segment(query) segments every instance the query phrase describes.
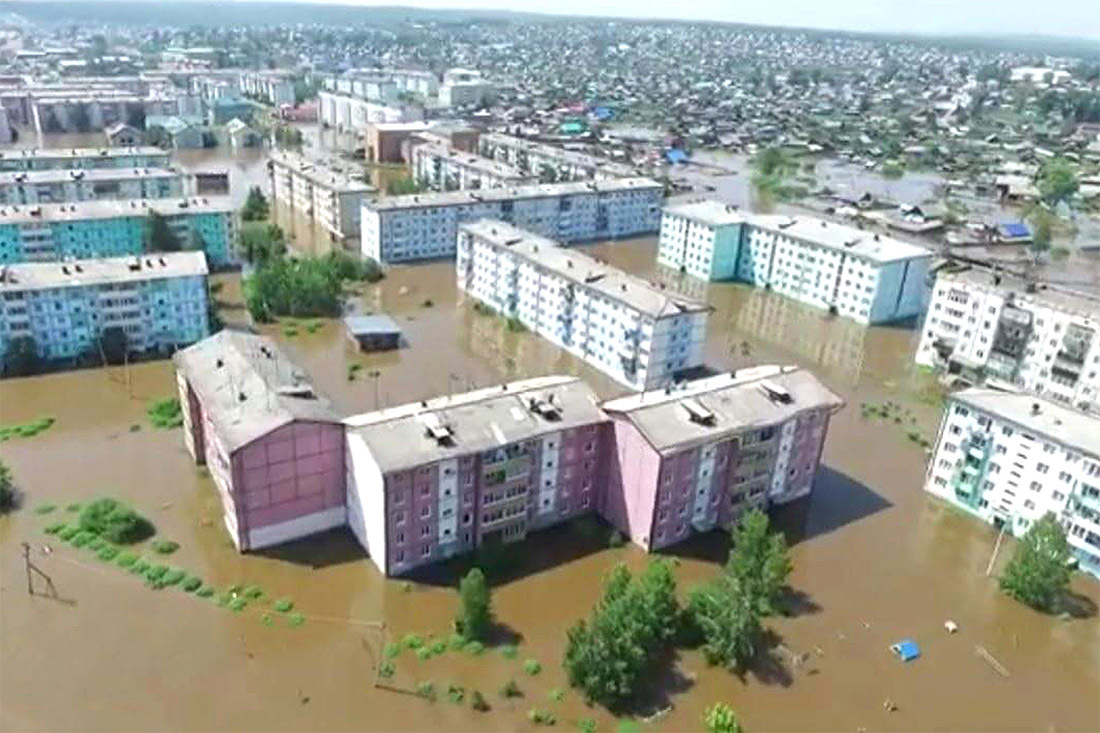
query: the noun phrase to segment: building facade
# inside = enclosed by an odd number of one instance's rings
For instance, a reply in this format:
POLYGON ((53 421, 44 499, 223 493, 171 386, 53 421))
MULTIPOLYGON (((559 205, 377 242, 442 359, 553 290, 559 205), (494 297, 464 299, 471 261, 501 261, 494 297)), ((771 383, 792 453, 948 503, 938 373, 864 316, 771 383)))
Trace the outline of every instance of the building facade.
POLYGON ((338 166, 337 162, 327 163, 308 159, 298 154, 281 151, 272 151, 270 165, 274 198, 284 205, 316 221, 328 231, 333 242, 360 236, 361 208, 364 198, 375 189, 365 183, 350 170, 338 166))
POLYGON ((843 401, 808 372, 795 367, 768 367, 745 369, 690 381, 670 390, 643 393, 605 402, 603 407, 613 426, 614 453, 609 458, 609 489, 603 516, 648 552, 686 540, 691 534, 719 527, 728 528, 744 511, 785 503, 811 493, 831 415, 843 406, 843 401))
POLYGON ((1100 402, 1100 299, 1094 296, 1040 283, 1026 281, 1013 275, 977 269, 938 272, 916 357, 917 364, 946 370, 976 383, 995 379, 1081 408, 1095 410, 1100 402))
POLYGON ((0 361, 4 358, 14 338, 29 337, 40 360, 63 361, 87 357, 94 362, 100 362, 100 339, 109 328, 122 330, 130 354, 167 353, 205 338, 209 333, 206 257, 200 252, 174 252, 143 256, 44 263, 28 263, 0 266, 0 361))
POLYGON ((118 201, 94 201, 66 204, 34 204, 0 207, 0 264, 143 255, 148 248, 152 215, 160 215, 182 248, 204 252, 211 267, 226 267, 235 261, 239 232, 236 208, 228 198, 191 198, 118 201))
POLYGON ((137 148, 77 148, 0 150, 0 172, 19 171, 32 171, 56 169, 129 168, 167 168, 170 163, 170 153, 157 147, 148 146, 137 148))
POLYGON ((319 96, 319 119, 323 125, 346 131, 362 131, 371 123, 390 123, 420 121, 424 118, 423 108, 397 101, 387 102, 364 99, 354 96, 325 91, 320 91, 319 96))
POLYGON ((662 212, 657 259, 659 263, 701 279, 710 281, 731 280, 737 278, 738 255, 746 220, 735 207, 709 200, 666 207, 662 212))
POLYGON ((69 170, 54 169, 0 173, 0 204, 13 205, 112 200, 178 198, 184 195, 183 175, 175 170, 144 168, 138 169, 105 168, 69 170))
POLYGON ((521 186, 537 183, 536 179, 526 176, 513 167, 480 156, 451 149, 443 145, 423 142, 412 147, 411 169, 414 180, 422 186, 438 191, 473 190, 521 186))
POLYGON ((949 397, 927 472, 925 490, 987 522, 1000 526, 1020 536, 1037 520, 1049 513, 1055 515, 1066 530, 1067 538, 1082 568, 1100 578, 1100 418, 1033 394, 971 387, 949 397))
POLYGON ((503 544, 523 539, 529 533, 599 509, 605 482, 600 457, 607 452, 606 421, 591 390, 575 377, 543 377, 360 415, 347 419, 348 485, 348 523, 382 573, 393 575, 489 544, 503 544))
POLYGON ((294 85, 289 72, 277 72, 248 71, 241 74, 240 79, 240 90, 247 96, 277 107, 284 105, 295 105, 296 99, 294 85))
POLYGON ((377 198, 364 201, 362 215, 362 250, 365 255, 385 264, 454 256, 458 225, 482 218, 499 219, 536 234, 571 243, 646 235, 658 230, 663 189, 660 183, 644 178, 606 180, 377 198))
POLYGON ((479 148, 482 156, 508 164, 525 174, 534 176, 544 183, 593 180, 630 177, 636 175, 632 167, 603 158, 509 135, 497 133, 489 133, 479 136, 479 148))
POLYGON ((459 289, 506 317, 516 319, 527 328, 581 358, 619 382, 634 389, 658 389, 673 383, 680 373, 700 367, 704 360, 705 333, 709 309, 704 303, 676 296, 583 254, 560 247, 557 243, 499 221, 481 220, 459 226, 456 272, 459 289))
POLYGON ((328 400, 319 395, 271 339, 238 331, 224 330, 174 355, 185 444, 197 463, 207 466, 223 505, 224 524, 239 551, 257 550, 346 524, 345 446, 344 429, 328 400))

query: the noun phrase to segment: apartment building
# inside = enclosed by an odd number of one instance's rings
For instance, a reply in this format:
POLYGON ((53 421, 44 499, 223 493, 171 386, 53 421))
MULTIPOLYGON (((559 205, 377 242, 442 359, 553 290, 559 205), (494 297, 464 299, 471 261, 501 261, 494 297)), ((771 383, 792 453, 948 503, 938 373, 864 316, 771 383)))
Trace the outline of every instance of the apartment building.
POLYGON ((174 115, 179 114, 180 110, 178 97, 173 94, 153 94, 141 95, 119 90, 91 90, 78 89, 69 91, 44 91, 34 93, 31 102, 31 123, 37 133, 79 133, 100 130, 119 122, 130 123, 143 117, 174 115))
POLYGON ((506 543, 523 539, 528 533, 599 509, 604 485, 602 456, 606 454, 606 421, 591 390, 576 377, 556 376, 537 378, 381 410, 347 419, 348 491, 348 523, 378 568, 390 576, 491 543, 506 543))
POLYGON ((581 358, 619 382, 633 389, 658 389, 673 383, 681 373, 702 366, 708 308, 705 303, 679 297, 579 252, 564 249, 554 242, 498 220, 481 220, 459 226, 456 266, 458 288, 505 316, 517 319, 527 328, 581 358))
POLYGON ((49 170, 54 169, 134 168, 167 168, 170 163, 170 153, 157 147, 148 146, 136 148, 55 148, 12 150, 0 150, 0 172, 49 170))
POLYGON ((196 198, 116 201, 91 201, 63 204, 37 204, 0 206, 0 264, 64 260, 69 258, 86 259, 144 254, 146 250, 151 216, 160 215, 184 249, 201 250, 212 267, 223 267, 234 263, 239 233, 236 207, 228 197, 212 198, 196 198))
POLYGON ((694 533, 729 527, 744 511, 788 502, 811 493, 831 415, 843 406, 843 401, 810 373, 797 367, 768 366, 745 369, 689 381, 672 388, 615 399, 602 404, 614 432, 604 516, 641 547, 650 552, 682 541, 694 533))
POLYGON ((411 169, 414 179, 422 186, 438 191, 471 190, 512 187, 539 183, 536 179, 525 175, 511 166, 473 154, 455 150, 438 143, 421 142, 412 147, 411 169))
POLYGON ((1010 384, 1083 409, 1096 410, 1100 400, 1100 299, 1094 295, 1023 279, 1012 275, 977 268, 947 269, 938 273, 915 358, 918 364, 945 370, 977 383, 989 380, 1010 384))
POLYGON ((25 263, 0 266, 0 361, 15 338, 31 337, 38 356, 45 361, 64 361, 87 357, 98 363, 100 338, 109 329, 120 329, 125 333, 127 346, 131 354, 166 353, 195 342, 209 335, 206 257, 200 252, 176 252, 127 257, 44 263, 25 263))
POLYGON ((482 156, 509 164, 525 174, 534 176, 544 183, 630 177, 636 175, 632 167, 603 158, 509 135, 497 133, 486 133, 479 137, 479 149, 482 156))
POLYGON ((362 252, 383 264, 454 256, 458 225, 482 218, 499 219, 531 232, 569 243, 638 236, 657 232, 663 188, 658 182, 643 178, 604 180, 377 198, 364 201, 362 209, 362 252))
POLYGON ((924 310, 927 275, 932 256, 929 250, 885 236, 815 218, 768 215, 743 215, 719 202, 703 201, 667 208, 662 222, 658 261, 703 279, 739 279, 865 324, 887 323, 917 316, 924 310))
POLYGON ((11 172, 0 172, 0 204, 12 205, 109 200, 177 198, 184 195, 183 175, 179 171, 151 168, 100 168, 96 169, 53 169, 11 172))
POLYGON ((257 99, 277 107, 284 105, 294 105, 296 101, 294 86, 290 72, 278 71, 247 71, 240 74, 240 91, 247 96, 257 99))
POLYGON ((422 107, 404 103, 396 99, 392 101, 381 101, 321 90, 319 94, 319 119, 323 125, 346 131, 362 131, 371 123, 390 123, 419 121, 424 119, 424 112, 422 107))
POLYGON ((273 150, 270 159, 273 197, 280 203, 317 222, 328 231, 333 242, 360 236, 361 206, 366 195, 376 190, 359 178, 362 174, 333 160, 324 162, 310 159, 295 153, 273 150))
POLYGON ((360 68, 347 71, 342 75, 325 77, 322 81, 324 88, 372 99, 394 99, 402 92, 416 94, 428 98, 436 96, 439 89, 439 75, 429 71, 404 69, 360 68))
POLYGON ((942 499, 1016 535, 1022 535, 1036 520, 1051 512, 1061 521, 1081 568, 1100 578, 1100 418, 1055 401, 1028 393, 974 387, 950 395, 927 471, 925 490, 942 499))

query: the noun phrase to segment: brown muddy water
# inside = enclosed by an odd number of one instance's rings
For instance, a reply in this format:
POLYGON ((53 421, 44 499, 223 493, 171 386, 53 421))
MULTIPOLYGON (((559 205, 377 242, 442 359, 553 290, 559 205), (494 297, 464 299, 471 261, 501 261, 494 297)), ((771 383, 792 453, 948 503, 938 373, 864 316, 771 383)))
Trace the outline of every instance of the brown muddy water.
MULTIPOLYGON (((412 583, 383 579, 345 531, 261 553, 238 556, 222 526, 212 482, 189 461, 179 430, 155 431, 143 416, 147 401, 174 393, 171 365, 160 362, 119 369, 74 372, 0 382, 0 422, 15 423, 50 414, 58 423, 38 437, 6 441, 0 451, 27 494, 26 506, 0 521, 0 724, 3 730, 529 730, 528 709, 551 710, 565 731, 580 717, 594 717, 605 732, 617 725, 606 711, 588 709, 572 690, 558 703, 548 693, 567 686, 560 663, 566 628, 592 608, 602 574, 621 559, 638 568, 646 559, 638 549, 601 549, 570 527, 537 534, 515 548, 523 567, 493 592, 497 619, 520 639, 518 659, 508 660, 493 648, 479 658, 453 652, 423 662, 407 651, 396 660, 395 690, 374 688, 379 633, 368 623, 385 621, 389 640, 409 632, 446 636, 456 605, 456 570, 445 569, 412 583), (39 516, 32 509, 45 501, 62 505, 104 494, 124 497, 150 515, 163 535, 182 544, 170 561, 215 584, 257 583, 274 596, 292 596, 307 620, 303 627, 265 626, 253 612, 238 615, 175 589, 149 591, 128 574, 41 533, 59 514, 39 516), (62 600, 27 596, 19 544, 33 544, 37 563, 51 575, 62 600), (493 710, 482 714, 448 701, 444 689, 452 682, 484 693, 493 710), (424 680, 433 680, 440 699, 433 704, 407 693, 424 680), (526 697, 509 703, 497 694, 506 680, 515 679, 526 697), (534 678, 523 673, 523 659, 539 659, 544 671, 534 678)), ((615 264, 708 299, 714 306, 707 355, 716 368, 777 360, 811 367, 851 405, 834 419, 815 493, 776 515, 793 546, 793 614, 767 623, 779 644, 742 678, 707 667, 697 652, 680 652, 669 671, 653 676, 645 711, 672 706, 642 730, 699 730, 702 710, 719 700, 733 705, 748 730, 1097 730, 1100 726, 1100 623, 1095 616, 1062 620, 1039 615, 1003 597, 985 571, 995 539, 993 532, 927 497, 920 490, 926 458, 898 426, 862 420, 858 403, 891 399, 911 405, 926 436, 934 433, 937 411, 916 398, 921 383, 909 364, 916 334, 903 328, 865 328, 740 285, 707 286, 654 267, 652 238, 590 248, 615 264), (904 636, 923 645, 920 660, 902 665, 887 649, 904 636), (985 647, 1008 671, 1003 678, 974 649, 985 647), (953 636, 942 629, 948 618, 961 626, 953 636), (810 656, 800 667, 783 650, 810 656)), ((365 288, 357 308, 392 314, 405 329, 406 347, 389 354, 361 355, 352 350, 335 321, 288 339, 277 326, 267 328, 347 412, 549 372, 580 374, 605 396, 620 390, 588 366, 529 334, 509 332, 497 318, 477 315, 457 294, 451 262, 393 269, 386 281, 365 288), (347 381, 347 366, 365 364, 355 381, 347 381)), ((723 537, 712 534, 672 549, 682 590, 714 574, 726 551, 723 537)), ((1100 600, 1097 582, 1079 577, 1073 583, 1086 609, 1100 600)), ((231 277, 217 297, 231 304, 239 298, 239 284, 231 277)))

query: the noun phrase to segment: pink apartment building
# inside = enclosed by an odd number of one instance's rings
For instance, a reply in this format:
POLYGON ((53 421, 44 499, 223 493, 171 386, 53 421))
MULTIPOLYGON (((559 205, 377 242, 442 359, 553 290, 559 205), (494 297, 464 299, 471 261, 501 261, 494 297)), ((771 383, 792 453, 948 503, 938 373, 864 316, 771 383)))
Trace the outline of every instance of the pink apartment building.
POLYGON ((185 443, 198 464, 206 464, 223 503, 225 525, 239 550, 253 550, 291 540, 346 523, 345 454, 344 427, 329 402, 317 394, 306 378, 269 338, 236 331, 225 330, 175 354, 180 403, 183 409, 185 443))
POLYGON ((533 379, 392 408, 347 419, 348 475, 348 522, 376 565, 389 576, 466 551, 488 542, 510 542, 524 538, 529 531, 543 528, 600 508, 605 484, 608 426, 594 393, 576 377, 554 376, 533 379))
POLYGON ((745 509, 790 501, 811 491, 830 417, 844 402, 807 371, 794 367, 765 366, 698 379, 668 390, 637 394, 606 402, 602 406, 612 425, 607 494, 602 514, 645 550, 659 549, 686 539, 693 532, 705 532, 717 526, 726 527, 745 509))

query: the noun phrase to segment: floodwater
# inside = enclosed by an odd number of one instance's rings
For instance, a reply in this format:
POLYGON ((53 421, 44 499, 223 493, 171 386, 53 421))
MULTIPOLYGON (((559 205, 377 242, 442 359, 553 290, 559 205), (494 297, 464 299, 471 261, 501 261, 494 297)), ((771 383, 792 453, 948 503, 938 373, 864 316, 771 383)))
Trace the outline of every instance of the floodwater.
MULTIPOLYGON (((51 414, 58 423, 35 438, 5 441, 0 451, 28 496, 24 509, 0 521, 0 728, 7 730, 531 730, 526 713, 536 707, 552 711, 565 730, 579 717, 596 717, 601 731, 615 728, 609 713, 585 707, 573 691, 556 703, 548 693, 567 686, 560 662, 566 627, 590 611, 603 573, 621 559, 638 568, 646 558, 637 549, 601 549, 570 527, 536 534, 514 548, 523 565, 493 591, 496 617, 520 643, 519 659, 509 660, 492 648, 479 658, 453 652, 425 662, 403 653, 390 688, 374 688, 381 621, 390 640, 409 632, 446 636, 456 605, 456 570, 447 568, 412 583, 383 579, 346 532, 242 557, 225 534, 212 482, 190 462, 179 431, 156 431, 143 418, 146 402, 173 393, 171 365, 161 361, 120 369, 82 371, 0 382, 0 421, 11 424, 51 414), (152 592, 125 573, 40 533, 57 515, 37 516, 32 508, 46 501, 62 505, 104 494, 125 497, 152 517, 162 534, 182 544, 170 561, 218 585, 257 583, 274 596, 292 596, 307 620, 301 628, 266 627, 253 612, 237 615, 174 589, 152 592), (32 542, 36 563, 51 576, 62 600, 27 596, 19 543, 32 542), (483 692, 494 709, 484 714, 449 702, 444 692, 450 682, 483 692), (432 680, 441 696, 434 704, 407 693, 423 680, 432 680), (510 703, 496 693, 508 678, 516 680, 526 697, 510 703), (524 675, 522 661, 532 657, 544 666, 537 678, 524 675)), ((1003 597, 985 572, 995 533, 922 494, 925 457, 896 426, 864 421, 851 406, 833 419, 816 493, 776 514, 793 547, 791 616, 768 621, 776 645, 742 678, 706 666, 697 651, 681 652, 668 670, 653 674, 642 714, 669 707, 643 730, 697 730, 703 709, 719 700, 733 705, 748 730, 1096 730, 1100 725, 1100 627, 1096 615, 1062 620, 1039 615, 1003 597), (924 656, 909 665, 896 660, 887 647, 905 636, 920 642, 924 656), (1010 674, 1003 678, 975 650, 985 648, 1010 674), (961 626, 953 636, 942 629, 948 618, 961 626)), ((603 396, 621 391, 589 367, 530 334, 509 332, 497 318, 477 315, 456 290, 450 262, 393 269, 385 282, 365 287, 357 308, 392 314, 405 329, 406 347, 389 354, 359 355, 333 322, 288 339, 278 327, 266 327, 347 413, 547 372, 581 374, 603 396), (349 383, 347 365, 366 365, 349 383)), ((903 328, 866 329, 743 285, 704 285, 653 265, 655 242, 650 238, 588 248, 601 258, 714 304, 707 352, 711 365, 724 368, 776 360, 811 367, 852 404, 890 399, 911 405, 921 430, 931 436, 938 415, 914 397, 920 382, 909 365, 915 334, 903 328)), ((672 549, 682 590, 714 574, 724 558, 725 539, 714 533, 672 549)), ((1078 577, 1073 584, 1086 610, 1100 599, 1097 582, 1078 577)), ((232 276, 217 297, 231 306, 240 295, 232 276)))
MULTIPOLYGON (((574 527, 534 534, 514 549, 522 564, 493 590, 496 617, 520 644, 515 661, 491 649, 479 658, 453 652, 426 662, 402 653, 391 687, 374 687, 380 641, 409 633, 447 635, 456 606, 457 569, 449 566, 411 583, 383 579, 346 531, 251 555, 237 554, 220 522, 220 508, 211 480, 189 460, 179 431, 154 431, 143 415, 147 402, 175 393, 169 361, 0 382, 0 424, 53 416, 58 423, 37 437, 0 443, 0 454, 27 495, 23 509, 0 520, 0 730, 529 730, 528 709, 550 709, 565 730, 579 717, 594 717, 604 732, 616 726, 609 713, 586 707, 572 690, 561 703, 549 699, 552 688, 568 689, 560 663, 566 628, 589 611, 597 596, 600 576, 619 560, 641 568, 646 558, 638 549, 602 549, 574 527), (41 528, 67 514, 35 515, 36 505, 87 500, 104 494, 128 499, 182 547, 169 561, 222 588, 234 583, 257 583, 273 597, 290 596, 308 620, 301 628, 263 625, 255 612, 236 614, 176 590, 149 591, 131 576, 41 533, 41 528), (51 576, 61 600, 27 596, 19 543, 32 543, 35 563, 51 576), (483 714, 447 701, 445 689, 450 682, 483 692, 493 709, 483 714), (433 680, 440 699, 433 704, 407 693, 422 681, 433 680), (526 696, 510 703, 496 693, 511 678, 526 696), (529 678, 521 669, 525 658, 542 662, 542 674, 529 678)), ((1003 597, 986 571, 996 534, 922 493, 925 457, 896 425, 862 420, 858 403, 893 400, 910 406, 922 434, 933 438, 939 412, 919 399, 925 384, 911 363, 916 333, 903 327, 866 328, 741 284, 707 284, 655 265, 653 237, 585 248, 603 260, 712 304, 707 359, 717 369, 780 361, 809 367, 850 403, 832 422, 815 493, 776 514, 793 547, 791 615, 767 622, 774 642, 743 678, 706 666, 698 652, 685 651, 650 679, 641 716, 668 707, 643 730, 694 731, 705 708, 720 700, 734 706, 747 730, 1100 730, 1100 585, 1088 577, 1074 578, 1082 618, 1044 617, 1003 597), (887 648, 905 636, 922 644, 922 658, 902 665, 887 648), (984 647, 1009 673, 1004 678, 975 650, 984 647), (949 618, 961 627, 953 636, 942 629, 949 618)), ((362 355, 350 345, 336 321, 288 338, 279 326, 265 327, 347 414, 549 372, 579 374, 603 397, 623 391, 597 371, 532 334, 509 332, 499 318, 477 315, 457 290, 450 261, 394 268, 382 283, 362 287, 355 309, 392 314, 405 331, 405 346, 397 352, 362 355), (349 364, 365 366, 349 382, 349 364)), ((712 534, 671 549, 682 590, 717 573, 726 551, 724 537, 712 534)), ((217 151, 194 151, 192 165, 238 165, 233 193, 243 196, 247 181, 267 185, 263 164, 217 151)), ((334 245, 307 220, 276 210, 299 250, 321 252, 334 245)), ((218 300, 228 322, 244 323, 238 275, 222 275, 218 300)), ((1013 545, 1007 541, 994 567, 1001 568, 1013 545)))

